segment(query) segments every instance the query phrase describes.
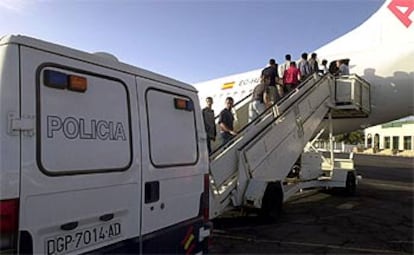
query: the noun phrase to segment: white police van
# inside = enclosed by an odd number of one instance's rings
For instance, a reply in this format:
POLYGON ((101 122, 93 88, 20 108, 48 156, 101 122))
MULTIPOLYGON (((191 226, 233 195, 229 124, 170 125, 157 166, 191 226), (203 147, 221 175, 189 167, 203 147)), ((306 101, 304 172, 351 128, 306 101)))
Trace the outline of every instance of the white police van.
POLYGON ((47 254, 86 253, 90 252, 115 253, 176 253, 199 254, 206 250, 209 235, 208 220, 208 159, 205 133, 196 90, 192 86, 122 63, 104 54, 90 54, 23 36, 3 36, 0 42, 0 252, 47 254))

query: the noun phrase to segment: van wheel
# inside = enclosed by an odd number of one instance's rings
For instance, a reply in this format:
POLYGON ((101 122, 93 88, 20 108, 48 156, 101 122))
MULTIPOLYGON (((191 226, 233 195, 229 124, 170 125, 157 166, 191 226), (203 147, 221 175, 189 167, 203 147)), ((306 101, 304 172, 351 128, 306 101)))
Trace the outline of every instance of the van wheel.
POLYGON ((349 171, 347 174, 345 190, 345 194, 350 196, 354 196, 356 193, 356 180, 355 171, 349 171))
POLYGON ((276 222, 280 217, 282 213, 283 203, 283 190, 280 182, 272 182, 268 184, 266 188, 265 193, 262 199, 262 206, 260 210, 260 215, 261 220, 263 220, 267 222, 276 222))

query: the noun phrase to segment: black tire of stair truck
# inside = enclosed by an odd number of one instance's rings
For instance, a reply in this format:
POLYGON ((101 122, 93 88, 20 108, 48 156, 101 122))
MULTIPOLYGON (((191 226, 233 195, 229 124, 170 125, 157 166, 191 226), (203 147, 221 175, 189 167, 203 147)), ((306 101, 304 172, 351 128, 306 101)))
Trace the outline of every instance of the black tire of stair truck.
POLYGON ((295 163, 292 167, 290 172, 288 173, 287 177, 290 178, 299 178, 300 174, 300 169, 301 171, 300 164, 295 163))
POLYGON ((270 182, 267 186, 264 195, 262 199, 262 206, 260 210, 260 219, 266 222, 276 222, 280 217, 282 213, 283 203, 283 190, 280 182, 270 182))
POLYGON ((346 184, 345 189, 344 190, 346 195, 350 196, 354 196, 356 193, 356 176, 355 171, 350 171, 347 173, 346 184))
POLYGON ((299 178, 300 174, 301 166, 301 156, 299 156, 295 163, 292 167, 290 171, 287 176, 289 178, 299 178))

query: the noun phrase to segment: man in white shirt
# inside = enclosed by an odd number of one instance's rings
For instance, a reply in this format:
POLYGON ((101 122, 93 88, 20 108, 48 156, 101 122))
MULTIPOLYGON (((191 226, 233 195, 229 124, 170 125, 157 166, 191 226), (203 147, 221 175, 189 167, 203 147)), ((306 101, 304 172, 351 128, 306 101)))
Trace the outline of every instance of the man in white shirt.
POLYGON ((290 66, 291 59, 291 55, 290 54, 286 54, 285 57, 285 61, 284 63, 280 65, 279 72, 279 76, 281 79, 284 75, 285 70, 287 70, 290 66))

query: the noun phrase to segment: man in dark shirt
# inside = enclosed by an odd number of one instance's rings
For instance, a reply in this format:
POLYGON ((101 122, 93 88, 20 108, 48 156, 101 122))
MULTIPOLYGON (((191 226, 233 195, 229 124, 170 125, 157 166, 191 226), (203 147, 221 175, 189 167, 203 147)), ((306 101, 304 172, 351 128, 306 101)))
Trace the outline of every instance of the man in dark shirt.
POLYGON ((317 54, 312 52, 311 57, 308 62, 309 62, 310 72, 311 74, 315 73, 319 73, 319 65, 317 59, 317 54))
POLYGON ((225 108, 220 112, 219 119, 220 132, 222 139, 222 144, 224 144, 231 140, 237 133, 233 130, 233 127, 234 117, 231 111, 234 101, 232 97, 227 97, 225 101, 225 108))
POLYGON ((269 62, 269 66, 263 69, 261 75, 262 79, 265 76, 271 77, 270 78, 269 88, 270 92, 270 98, 273 103, 279 100, 280 98, 276 85, 278 84, 279 80, 278 70, 278 66, 276 63, 275 59, 270 59, 269 62))
POLYGON ((208 152, 210 155, 211 151, 211 141, 215 141, 216 137, 216 133, 215 118, 214 112, 212 108, 213 101, 212 97, 208 97, 207 96, 206 101, 207 106, 202 110, 205 127, 206 132, 207 136, 207 144, 208 152))

